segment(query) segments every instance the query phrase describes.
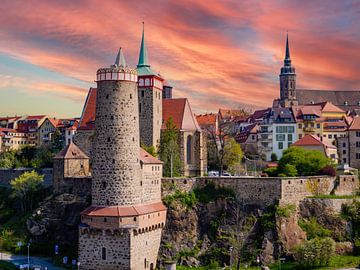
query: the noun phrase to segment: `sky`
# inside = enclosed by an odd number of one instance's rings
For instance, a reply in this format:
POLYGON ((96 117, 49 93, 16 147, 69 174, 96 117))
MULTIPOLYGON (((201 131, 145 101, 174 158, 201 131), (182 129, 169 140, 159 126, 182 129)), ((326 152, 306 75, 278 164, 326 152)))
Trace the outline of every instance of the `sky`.
POLYGON ((272 100, 279 96, 279 71, 283 63, 286 35, 288 31, 292 63, 297 69, 297 88, 314 89, 325 89, 360 90, 360 1, 336 0, 332 1, 312 0, 289 1, 189 0, 152 0, 142 1, 106 0, 67 0, 28 1, 2 0, 0 7, 0 115, 45 114, 58 117, 79 117, 89 88, 94 87, 96 70, 113 64, 118 48, 122 47, 128 66, 136 67, 141 40, 142 22, 145 21, 145 36, 151 67, 162 75, 174 88, 173 97, 187 97, 196 113, 214 112, 221 108, 260 108, 271 106, 272 100))

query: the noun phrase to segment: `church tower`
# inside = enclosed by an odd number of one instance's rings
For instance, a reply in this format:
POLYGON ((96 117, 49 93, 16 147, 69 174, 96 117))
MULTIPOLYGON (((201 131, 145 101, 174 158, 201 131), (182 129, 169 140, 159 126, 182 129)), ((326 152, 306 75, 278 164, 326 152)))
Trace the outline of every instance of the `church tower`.
POLYGON ((138 65, 137 64, 138 79, 139 112, 140 128, 140 143, 149 146, 154 146, 156 149, 160 143, 160 135, 162 123, 162 97, 163 83, 164 79, 157 73, 153 71, 149 63, 146 44, 145 41, 144 24, 143 27, 142 37, 138 65))
POLYGON ((95 133, 93 149, 92 180, 92 206, 81 213, 81 222, 79 230, 79 260, 81 269, 93 270, 132 269, 155 269, 158 251, 160 245, 161 233, 166 217, 166 209, 161 200, 161 184, 162 162, 151 156, 140 148, 139 133, 137 71, 126 66, 125 59, 120 48, 114 65, 108 68, 100 68, 97 72, 97 87, 95 133))
POLYGON ((280 80, 280 102, 282 107, 289 107, 293 105, 297 105, 296 94, 296 76, 295 69, 296 68, 291 65, 290 52, 289 45, 288 36, 287 34, 286 41, 286 52, 285 54, 284 65, 281 69, 280 76, 279 74, 280 80))

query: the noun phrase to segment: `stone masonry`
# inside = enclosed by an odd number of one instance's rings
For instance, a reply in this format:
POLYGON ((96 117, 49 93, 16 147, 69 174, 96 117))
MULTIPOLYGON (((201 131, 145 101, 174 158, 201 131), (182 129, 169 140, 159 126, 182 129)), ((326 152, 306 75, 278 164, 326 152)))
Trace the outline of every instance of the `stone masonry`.
POLYGON ((109 68, 100 68, 97 73, 97 89, 95 131, 92 153, 92 206, 82 212, 79 233, 79 261, 82 269, 94 270, 131 269, 137 270, 146 269, 156 269, 157 255, 159 249, 162 229, 165 225, 166 215, 166 209, 161 200, 161 186, 162 162, 153 157, 145 151, 140 149, 139 134, 137 71, 126 66, 120 49, 116 63, 109 68))

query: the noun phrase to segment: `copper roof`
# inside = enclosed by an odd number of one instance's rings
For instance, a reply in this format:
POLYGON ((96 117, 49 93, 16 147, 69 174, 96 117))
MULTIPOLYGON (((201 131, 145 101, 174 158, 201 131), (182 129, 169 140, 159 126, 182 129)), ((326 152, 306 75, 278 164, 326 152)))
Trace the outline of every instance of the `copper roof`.
POLYGON ((125 206, 114 206, 102 207, 92 206, 88 208, 81 213, 83 215, 91 216, 106 217, 123 217, 136 216, 143 215, 155 212, 164 211, 166 210, 166 208, 161 201, 156 203, 149 204, 145 205, 125 206))
POLYGON ((71 144, 69 144, 57 154, 54 158, 57 159, 87 159, 89 158, 77 145, 72 142, 69 143, 71 144))

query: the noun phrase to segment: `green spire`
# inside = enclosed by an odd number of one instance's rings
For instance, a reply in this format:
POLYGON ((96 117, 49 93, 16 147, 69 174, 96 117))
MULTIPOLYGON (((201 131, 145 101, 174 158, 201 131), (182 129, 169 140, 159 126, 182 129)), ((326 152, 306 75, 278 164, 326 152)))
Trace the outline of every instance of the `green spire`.
POLYGON ((125 58, 122 51, 122 48, 120 47, 115 61, 115 65, 119 67, 120 66, 125 67, 127 66, 125 58))
POLYGON ((137 67, 150 67, 150 65, 148 61, 147 50, 145 43, 144 30, 144 23, 143 21, 143 26, 142 37, 141 46, 139 55, 139 59, 137 67))

